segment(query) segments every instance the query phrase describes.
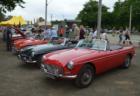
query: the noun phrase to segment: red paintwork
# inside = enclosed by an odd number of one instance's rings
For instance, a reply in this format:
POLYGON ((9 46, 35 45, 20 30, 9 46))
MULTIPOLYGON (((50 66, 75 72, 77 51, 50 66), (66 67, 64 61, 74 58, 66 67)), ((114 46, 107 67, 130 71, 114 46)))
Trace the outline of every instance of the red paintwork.
POLYGON ((26 35, 18 29, 18 28, 12 27, 13 29, 15 29, 15 31, 17 34, 20 34, 16 36, 12 37, 12 42, 14 42, 15 40, 19 40, 20 39, 26 38, 26 35), (20 35, 20 36, 19 36, 20 35))
MULTIPOLYGON (((18 50, 19 50, 27 46, 38 45, 43 44, 47 44, 48 42, 48 40, 39 40, 31 38, 27 38, 29 39, 24 39, 16 40, 14 43, 15 48, 18 50)), ((58 42, 62 43, 64 39, 61 39, 57 40, 54 41, 58 42)))
POLYGON ((106 71, 119 66, 123 63, 127 55, 130 54, 133 56, 135 52, 133 46, 128 46, 130 47, 124 47, 124 48, 112 51, 98 51, 90 49, 82 49, 78 48, 70 49, 63 50, 50 53, 43 56, 43 64, 52 64, 58 66, 60 66, 64 71, 64 75, 77 75, 80 70, 84 64, 89 63, 93 64, 94 67, 95 65, 96 73, 97 74, 99 74, 106 71), (69 70, 66 66, 70 60, 74 62, 74 68, 71 70, 69 70))
POLYGON ((48 42, 48 40, 43 40, 29 39, 20 39, 22 40, 18 40, 14 42, 14 45, 17 50, 19 50, 27 46, 37 45, 42 44, 47 44, 48 42))

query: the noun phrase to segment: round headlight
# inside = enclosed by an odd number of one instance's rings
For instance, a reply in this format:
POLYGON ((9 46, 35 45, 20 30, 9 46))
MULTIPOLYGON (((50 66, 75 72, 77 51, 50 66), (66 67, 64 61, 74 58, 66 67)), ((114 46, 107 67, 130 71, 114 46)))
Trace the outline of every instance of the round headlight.
POLYGON ((67 68, 71 70, 72 70, 74 66, 74 62, 72 61, 71 61, 67 64, 67 68))

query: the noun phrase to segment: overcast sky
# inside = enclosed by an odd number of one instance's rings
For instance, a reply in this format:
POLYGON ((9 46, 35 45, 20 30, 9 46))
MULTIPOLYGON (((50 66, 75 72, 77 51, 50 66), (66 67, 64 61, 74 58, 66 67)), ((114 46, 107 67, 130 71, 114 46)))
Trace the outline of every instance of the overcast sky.
MULTIPOLYGON (((61 20, 65 18, 68 19, 75 19, 75 18, 79 12, 81 9, 82 11, 83 5, 89 0, 48 0, 48 18, 50 21, 51 14, 53 18, 51 19, 55 20, 57 19, 61 20)), ((44 16, 45 10, 45 0, 23 0, 27 3, 25 4, 24 5, 25 8, 23 8, 17 7, 14 11, 6 13, 8 14, 6 15, 12 15, 16 16, 21 15, 27 20, 33 20, 35 18, 42 17, 46 17, 44 16)), ((114 3, 118 0, 102 0, 104 5, 105 5, 110 8, 110 11, 114 9, 113 8, 114 3)))

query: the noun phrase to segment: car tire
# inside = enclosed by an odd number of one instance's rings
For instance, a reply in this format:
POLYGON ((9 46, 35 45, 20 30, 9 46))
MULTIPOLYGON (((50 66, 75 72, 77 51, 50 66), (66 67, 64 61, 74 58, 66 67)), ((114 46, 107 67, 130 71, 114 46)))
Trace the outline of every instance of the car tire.
POLYGON ((123 68, 129 68, 131 65, 131 57, 128 55, 125 59, 123 66, 123 68))
POLYGON ((79 88, 85 88, 89 86, 92 82, 93 81, 95 76, 95 72, 94 68, 90 65, 85 65, 80 71, 76 79, 75 80, 75 85, 79 88))
POLYGON ((37 62, 38 60, 37 64, 39 68, 41 68, 42 58, 42 56, 38 57, 38 58, 37 62))

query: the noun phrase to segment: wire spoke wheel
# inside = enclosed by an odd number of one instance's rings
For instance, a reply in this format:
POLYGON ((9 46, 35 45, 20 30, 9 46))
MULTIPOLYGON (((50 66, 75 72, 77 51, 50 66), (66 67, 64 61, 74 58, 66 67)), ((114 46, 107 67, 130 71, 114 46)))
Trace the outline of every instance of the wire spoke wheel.
POLYGON ((76 86, 80 88, 85 88, 89 86, 92 82, 94 80, 95 74, 94 68, 90 65, 85 65, 80 71, 75 81, 76 86))
POLYGON ((81 78, 81 80, 82 84, 86 85, 90 83, 92 79, 92 71, 90 70, 86 70, 85 73, 84 72, 81 78))

